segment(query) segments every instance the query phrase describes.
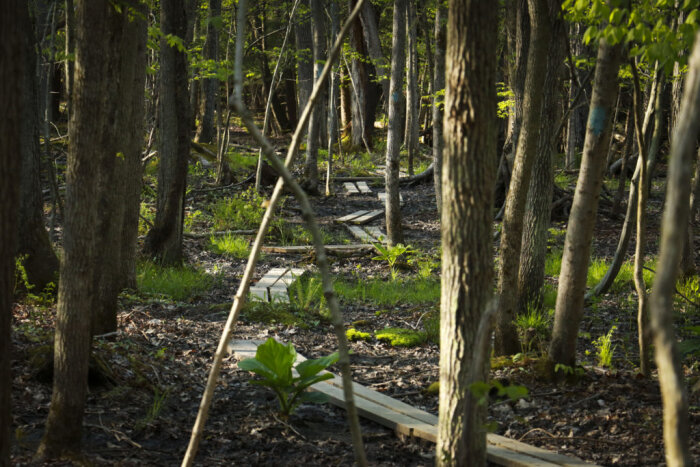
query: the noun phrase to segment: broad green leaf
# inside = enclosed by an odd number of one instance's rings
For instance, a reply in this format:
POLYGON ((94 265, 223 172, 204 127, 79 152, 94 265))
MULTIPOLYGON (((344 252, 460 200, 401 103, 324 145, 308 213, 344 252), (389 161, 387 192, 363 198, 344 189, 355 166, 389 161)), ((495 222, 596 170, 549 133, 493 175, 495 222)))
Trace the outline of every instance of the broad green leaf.
POLYGON ((334 375, 330 373, 326 373, 318 375, 312 376, 302 379, 297 382, 297 385, 300 390, 303 390, 317 383, 328 380, 333 379, 334 375))
POLYGON ((238 363, 238 367, 243 370, 252 372, 257 374, 267 379, 273 379, 277 376, 272 370, 258 360, 254 358, 250 358, 242 360, 238 363))
POLYGON ((337 362, 339 358, 338 352, 334 352, 333 354, 315 359, 304 361, 297 365, 296 369, 302 379, 316 374, 337 362))
POLYGON ((320 403, 324 403, 328 401, 328 395, 315 391, 310 391, 302 394, 299 398, 300 402, 320 403))
POLYGON ((274 372, 282 384, 290 384, 292 380, 292 374, 291 370, 293 364, 296 359, 296 352, 294 348, 291 344, 284 345, 278 342, 273 338, 269 338, 266 342, 258 347, 255 358, 274 372))
POLYGON ((507 396, 512 400, 516 400, 524 397, 528 395, 528 390, 526 387, 518 385, 509 385, 504 388, 507 396))

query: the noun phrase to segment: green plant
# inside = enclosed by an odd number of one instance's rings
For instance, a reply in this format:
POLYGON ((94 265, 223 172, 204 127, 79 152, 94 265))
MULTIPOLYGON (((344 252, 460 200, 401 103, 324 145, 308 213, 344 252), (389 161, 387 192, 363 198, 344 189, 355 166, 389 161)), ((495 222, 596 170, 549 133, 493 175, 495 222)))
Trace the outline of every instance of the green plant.
POLYGON ((327 308, 323 291, 322 279, 318 276, 305 276, 296 279, 288 288, 289 301, 291 308, 301 313, 310 313, 323 316, 324 318, 328 318, 330 314, 327 308))
POLYGON ((533 350, 533 345, 537 345, 541 350, 548 339, 551 325, 551 316, 540 308, 533 305, 529 305, 526 312, 520 314, 516 317, 515 324, 524 347, 523 350, 525 352, 533 350))
POLYGON ((433 259, 433 257, 429 255, 418 254, 418 253, 414 251, 414 256, 408 260, 410 264, 415 264, 418 268, 418 274, 419 278, 424 279, 431 277, 432 271, 440 266, 440 262, 433 259))
POLYGON ((582 367, 572 367, 568 365, 557 363, 554 367, 555 374, 560 372, 568 376, 574 376, 579 377, 583 375, 585 371, 582 367))
POLYGON ((400 243, 393 246, 385 246, 379 243, 373 244, 380 254, 372 258, 373 260, 382 261, 386 261, 390 267, 392 280, 396 280, 398 276, 398 272, 396 266, 400 259, 404 259, 415 251, 408 245, 404 245, 400 243))
POLYGON ((138 230, 138 234, 142 236, 147 234, 147 233, 152 226, 155 219, 155 209, 151 206, 144 202, 141 202, 140 207, 139 221, 138 230))
POLYGON ((349 341, 357 341, 359 340, 366 341, 370 340, 371 336, 370 333, 359 331, 354 328, 349 328, 346 332, 346 336, 349 341))
POLYGON ((560 273, 561 268, 562 256, 562 251, 558 249, 550 251, 547 256, 545 262, 545 275, 552 277, 558 277, 560 273))
POLYGON ((184 224, 184 228, 185 232, 191 232, 196 224, 201 224, 205 217, 204 213, 200 210, 195 210, 193 211, 189 210, 185 212, 184 224))
POLYGON ((616 346, 612 346, 612 338, 614 331, 618 328, 614 324, 610 329, 607 334, 598 337, 593 343, 597 350, 599 367, 611 367, 613 357, 616 346))
POLYGON ((526 387, 519 385, 513 385, 509 384, 505 385, 497 380, 494 380, 489 382, 481 381, 477 381, 471 384, 469 387, 470 392, 478 399, 478 404, 483 405, 488 401, 489 396, 498 397, 506 397, 513 401, 526 397, 528 394, 528 390, 526 387))
POLYGON ((440 317, 438 312, 430 312, 425 319, 423 324, 427 340, 432 343, 439 344, 440 340, 440 317))
POLYGON ((679 349, 682 355, 687 356, 693 356, 695 357, 700 356, 700 326, 687 326, 682 329, 688 333, 690 333, 691 337, 682 340, 679 344, 679 349))
POLYGON ((386 328, 379 331, 375 331, 375 337, 379 340, 384 340, 389 342, 392 346, 407 347, 411 347, 423 344, 426 340, 427 336, 425 332, 413 330, 414 329, 398 328, 386 328))
POLYGON ((247 258, 250 252, 249 241, 244 237, 232 234, 228 234, 223 236, 211 236, 209 245, 211 250, 219 254, 239 259, 243 259, 247 258))
POLYGON ((268 387, 274 391, 279 400, 281 413, 287 418, 301 402, 326 402, 326 395, 316 392, 303 392, 313 384, 334 378, 331 373, 319 373, 337 362, 339 356, 337 352, 327 356, 311 360, 306 360, 296 365, 297 377, 293 376, 292 370, 296 357, 296 351, 291 343, 284 345, 270 337, 266 342, 260 345, 257 349, 255 358, 245 359, 238 363, 239 368, 253 372, 264 379, 251 381, 251 383, 268 387))
POLYGON ((233 197, 220 200, 215 203, 211 206, 213 221, 213 227, 217 230, 228 230, 247 229, 257 227, 261 221, 265 210, 264 206, 265 202, 264 197, 257 193, 253 186, 247 190, 233 197))
POLYGON ((216 276, 187 266, 173 267, 164 267, 151 262, 144 262, 137 265, 137 277, 138 287, 141 292, 172 299, 177 301, 181 301, 209 290, 214 284, 216 276))

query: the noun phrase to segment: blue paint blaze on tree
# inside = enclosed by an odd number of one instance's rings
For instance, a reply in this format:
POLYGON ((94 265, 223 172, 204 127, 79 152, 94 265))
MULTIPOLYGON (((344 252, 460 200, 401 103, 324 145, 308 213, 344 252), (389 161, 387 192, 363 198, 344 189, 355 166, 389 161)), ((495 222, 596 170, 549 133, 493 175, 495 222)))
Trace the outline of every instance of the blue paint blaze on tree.
POLYGON ((590 111, 588 124, 592 131, 595 136, 598 137, 603 133, 605 127, 606 119, 607 112, 605 108, 601 107, 595 107, 590 111))
POLYGON ((392 95, 392 98, 394 102, 398 102, 399 100, 399 94, 396 92, 395 91, 392 95))

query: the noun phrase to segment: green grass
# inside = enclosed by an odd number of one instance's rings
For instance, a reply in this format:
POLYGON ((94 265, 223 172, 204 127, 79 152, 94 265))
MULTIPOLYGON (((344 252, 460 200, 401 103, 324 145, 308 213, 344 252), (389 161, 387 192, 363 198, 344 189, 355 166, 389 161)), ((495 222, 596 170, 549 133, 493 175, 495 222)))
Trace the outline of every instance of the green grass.
POLYGON ((183 301, 208 291, 214 284, 217 277, 189 266, 173 267, 163 267, 151 262, 143 262, 138 265, 137 272, 138 291, 146 294, 159 296, 177 301, 183 301))
POLYGON ((426 279, 411 279, 388 281, 380 279, 358 280, 341 280, 335 283, 335 290, 341 300, 351 302, 360 302, 365 303, 370 302, 378 305, 389 306, 400 304, 438 304, 440 299, 440 281, 436 277, 426 279))
MULTIPOLYGON (((633 272, 634 264, 632 259, 624 262, 610 290, 612 292, 621 292, 629 288, 634 289, 633 276, 633 272)), ((594 287, 604 276, 610 265, 610 261, 598 258, 595 258, 590 262, 587 274, 587 287, 594 287)), ((545 275, 552 277, 558 277, 560 273, 562 260, 562 251, 557 249, 550 252, 547 256, 545 264, 545 275)), ((648 269, 644 269, 643 274, 647 288, 651 288, 653 281, 654 273, 648 269)), ((655 270, 656 266, 656 258, 644 262, 646 267, 655 270)))
POLYGON ((222 236, 210 236, 209 248, 214 252, 222 255, 239 259, 244 259, 248 257, 250 253, 249 241, 244 237, 236 235, 229 234, 222 236))
POLYGON ((263 207, 264 197, 259 195, 252 187, 248 190, 243 192, 236 196, 219 200, 211 206, 213 221, 213 226, 215 230, 234 230, 249 229, 257 227, 260 223, 264 214, 265 208, 263 207))

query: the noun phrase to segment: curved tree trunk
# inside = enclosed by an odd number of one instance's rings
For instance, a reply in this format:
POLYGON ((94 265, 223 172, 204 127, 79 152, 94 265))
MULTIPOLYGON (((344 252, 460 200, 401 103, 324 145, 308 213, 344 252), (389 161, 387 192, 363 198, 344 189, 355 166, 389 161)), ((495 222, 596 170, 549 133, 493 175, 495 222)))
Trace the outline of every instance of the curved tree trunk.
POLYGON ((492 228, 493 186, 497 162, 496 147, 496 62, 495 51, 496 29, 481 26, 496 23, 496 9, 482 1, 450 1, 447 46, 447 81, 445 101, 445 156, 443 172, 442 276, 440 356, 440 401, 436 465, 441 466, 480 466, 486 464, 486 432, 483 427, 487 409, 469 389, 471 383, 487 380, 489 367, 490 329, 486 308, 492 296, 493 256, 491 236, 492 228))
POLYGON ((650 316, 654 339, 655 354, 663 403, 664 437, 667 464, 673 466, 693 466, 689 443, 688 398, 673 322, 673 297, 679 261, 682 251, 683 237, 688 216, 691 162, 700 132, 700 34, 696 34, 695 47, 689 62, 690 71, 687 78, 677 125, 673 136, 668 175, 668 186, 663 221, 659 260, 653 289, 650 299, 650 316))
POLYGON ((578 329, 583 313, 583 304, 591 244, 608 145, 610 138, 612 113, 614 109, 617 85, 617 74, 621 58, 621 45, 611 46, 601 39, 599 47, 594 80, 595 84, 592 96, 581 167, 570 215, 566 236, 559 282, 552 341, 550 345, 549 356, 553 363, 557 363, 573 367, 575 363, 576 340, 578 329))
POLYGON ((389 125, 387 140, 386 165, 386 223, 388 240, 390 245, 395 245, 403 242, 403 235, 402 231, 399 192, 399 171, 402 119, 398 116, 402 115, 404 105, 403 88, 406 45, 406 18, 407 0, 394 0, 392 57, 390 86, 389 125))
POLYGON ((528 0, 530 16, 531 40, 529 48, 523 107, 523 117, 511 181, 507 196, 505 213, 502 227, 498 289, 500 296, 495 342, 495 352, 500 355, 515 354, 521 350, 514 322, 517 303, 517 289, 523 227, 524 212, 533 164, 537 156, 538 138, 542 108, 543 87, 538 83, 546 71, 547 45, 550 38, 551 22, 546 0, 528 0))
MULTIPOLYGON (((157 196, 157 207, 154 225, 147 235, 145 242, 145 251, 152 257, 165 264, 178 264, 182 259, 182 240, 184 216, 184 198, 186 186, 188 157, 190 145, 189 126, 190 110, 187 104, 187 56, 175 47, 170 47, 165 39, 161 40, 160 90, 159 151, 160 159, 157 196)), ((165 35, 171 34, 184 39, 186 33, 187 21, 184 0, 163 0, 161 4, 161 29, 165 35)))
POLYGON ((17 235, 17 207, 20 187, 17 174, 21 167, 21 158, 23 138, 7 137, 21 133, 21 122, 24 117, 23 107, 27 84, 24 79, 25 73, 33 73, 34 65, 28 66, 26 58, 29 47, 27 36, 29 28, 28 12, 26 2, 18 0, 10 0, 3 5, 3 13, 0 17, 0 43, 2 47, 0 54, 0 72, 3 77, 3 83, 0 87, 0 108, 4 109, 0 120, 0 192, 0 279, 0 466, 10 466, 12 416, 11 409, 12 377, 11 376, 12 344, 11 331, 16 241, 17 235))
POLYGON ((437 94, 445 89, 445 59, 446 37, 447 10, 443 2, 439 2, 435 17, 435 51, 434 88, 432 100, 433 120, 433 139, 434 189, 438 211, 441 215, 442 209, 442 165, 444 141, 443 136, 443 125, 444 95, 437 94))

